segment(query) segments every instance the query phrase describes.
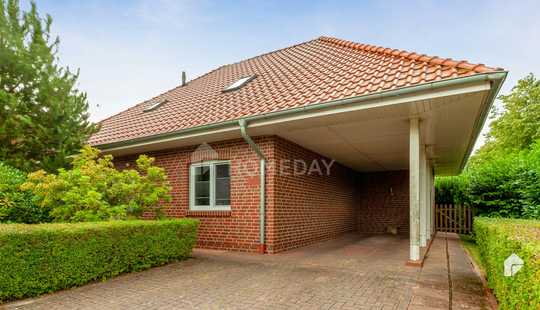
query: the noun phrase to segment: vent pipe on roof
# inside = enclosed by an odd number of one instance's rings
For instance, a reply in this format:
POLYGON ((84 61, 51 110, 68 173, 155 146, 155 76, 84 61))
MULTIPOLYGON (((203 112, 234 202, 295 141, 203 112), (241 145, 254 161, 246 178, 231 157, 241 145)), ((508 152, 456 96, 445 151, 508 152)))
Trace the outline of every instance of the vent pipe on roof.
POLYGON ((187 80, 186 73, 185 71, 182 71, 181 78, 181 82, 182 82, 181 86, 185 86, 187 84, 187 80))

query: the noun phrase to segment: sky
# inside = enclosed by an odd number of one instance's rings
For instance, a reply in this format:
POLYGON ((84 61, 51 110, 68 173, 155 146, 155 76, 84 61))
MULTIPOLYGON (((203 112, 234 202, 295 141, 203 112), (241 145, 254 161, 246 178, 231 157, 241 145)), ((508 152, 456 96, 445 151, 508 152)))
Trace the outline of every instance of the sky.
MULTIPOLYGON (((501 93, 508 93, 517 80, 531 72, 540 77, 540 1, 444 1, 270 1, 152 0, 112 1, 88 0, 84 1, 48 0, 37 0, 38 12, 53 16, 52 32, 60 37, 59 57, 62 64, 80 70, 79 89, 87 93, 90 105, 91 120, 98 121, 177 86, 180 82, 182 69, 192 79, 220 66, 325 35, 362 43, 401 49, 500 67, 510 71, 501 93)), ((477 143, 477 147, 483 143, 482 137, 477 143)))

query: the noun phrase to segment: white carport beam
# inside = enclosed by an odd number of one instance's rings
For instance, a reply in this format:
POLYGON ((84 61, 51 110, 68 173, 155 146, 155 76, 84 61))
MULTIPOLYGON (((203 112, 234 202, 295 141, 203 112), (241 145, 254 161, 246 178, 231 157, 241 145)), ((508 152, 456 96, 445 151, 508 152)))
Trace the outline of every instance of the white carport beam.
POLYGON ((420 257, 420 213, 419 211, 420 203, 420 142, 419 119, 415 118, 410 120, 409 145, 409 175, 410 213, 409 217, 410 221, 410 255, 409 257, 411 261, 419 261, 420 257))

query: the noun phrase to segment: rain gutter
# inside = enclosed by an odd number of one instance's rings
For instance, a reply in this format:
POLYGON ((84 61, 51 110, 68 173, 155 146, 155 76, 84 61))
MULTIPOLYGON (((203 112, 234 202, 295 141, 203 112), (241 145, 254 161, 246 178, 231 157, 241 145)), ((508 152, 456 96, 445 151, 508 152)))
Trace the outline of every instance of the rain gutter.
MULTIPOLYGON (((462 167, 470 155, 476 139, 485 121, 490 108, 507 74, 506 70, 493 72, 477 74, 465 77, 443 80, 390 90, 364 95, 342 99, 311 104, 300 107, 250 116, 242 118, 245 122, 251 123, 256 121, 265 120, 320 110, 339 107, 346 105, 356 104, 376 100, 383 100, 424 91, 430 91, 448 87, 457 86, 469 83, 488 81, 492 83, 492 88, 480 117, 475 124, 475 129, 466 154, 462 161, 461 165, 462 167)), ((205 125, 184 129, 178 131, 105 144, 96 144, 95 146, 105 151, 110 151, 151 144, 176 140, 188 135, 197 134, 203 134, 209 131, 214 131, 230 129, 238 129, 239 119, 235 119, 226 121, 205 125)))

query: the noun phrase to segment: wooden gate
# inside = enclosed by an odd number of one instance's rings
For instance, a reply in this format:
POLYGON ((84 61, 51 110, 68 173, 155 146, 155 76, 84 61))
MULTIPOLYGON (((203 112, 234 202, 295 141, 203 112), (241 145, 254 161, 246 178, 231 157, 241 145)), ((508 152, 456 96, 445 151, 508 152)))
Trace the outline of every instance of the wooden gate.
POLYGON ((468 234, 472 232, 472 224, 474 215, 474 211, 472 207, 464 205, 442 204, 436 204, 435 220, 436 226, 437 231, 444 232, 450 232, 462 234, 468 234))

